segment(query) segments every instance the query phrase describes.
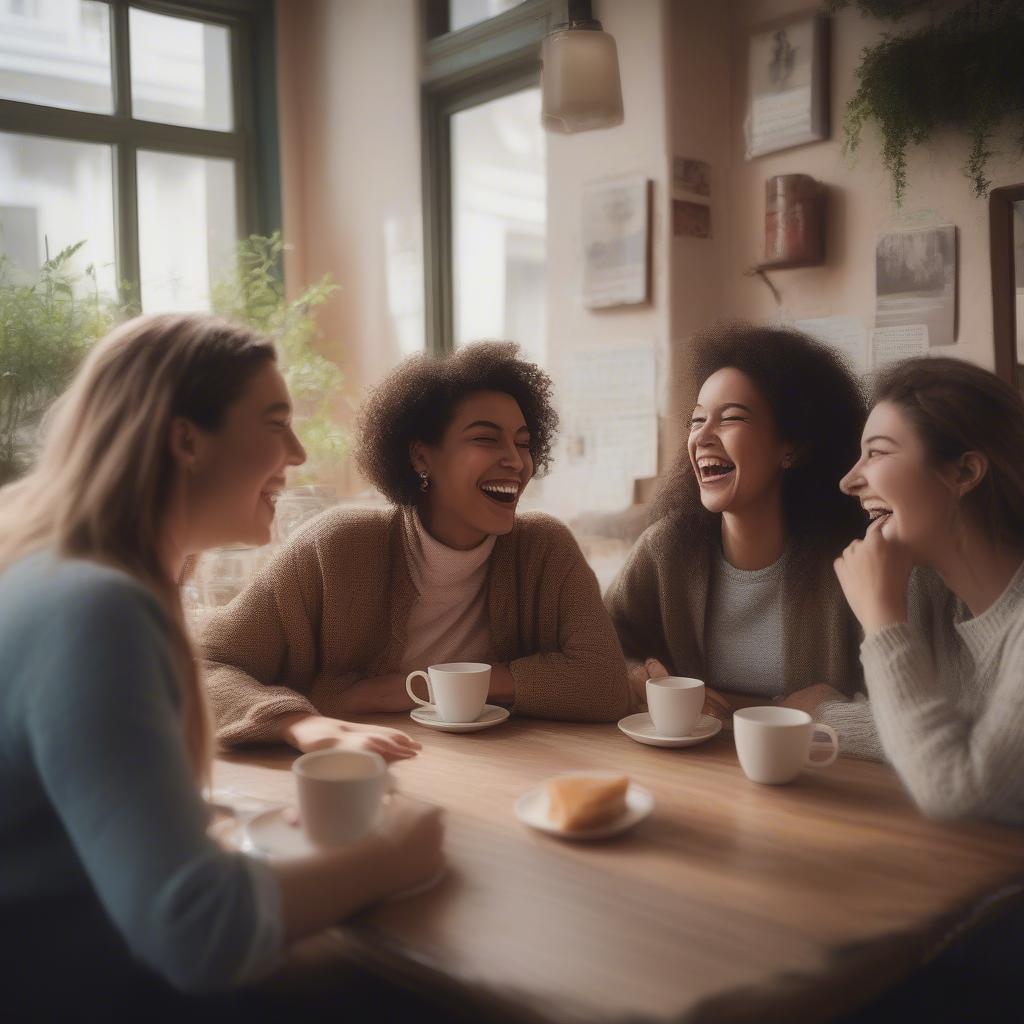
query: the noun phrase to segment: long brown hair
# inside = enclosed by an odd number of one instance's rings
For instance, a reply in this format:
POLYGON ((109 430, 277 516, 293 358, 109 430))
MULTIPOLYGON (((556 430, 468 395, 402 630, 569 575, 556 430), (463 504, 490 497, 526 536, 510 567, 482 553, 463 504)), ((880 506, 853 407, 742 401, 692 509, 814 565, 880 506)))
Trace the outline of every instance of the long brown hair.
MULTIPOLYGON (((693 337, 685 382, 687 409, 693 408, 702 384, 719 369, 735 368, 750 378, 769 404, 781 438, 794 445, 799 453, 797 464, 783 475, 782 502, 787 534, 798 546, 814 540, 830 550, 839 549, 864 530, 864 517, 856 502, 839 492, 839 482, 858 457, 861 431, 866 417, 865 401, 859 384, 834 351, 793 329, 740 322, 724 322, 693 337)), ((685 443, 653 503, 651 520, 675 517, 711 536, 720 518, 704 509, 685 443)))
POLYGON ((996 542, 1018 546, 1024 543, 1024 400, 1018 391, 992 373, 953 357, 912 359, 881 370, 873 384, 872 405, 884 401, 895 404, 911 422, 934 465, 950 462, 972 450, 983 454, 988 458, 988 470, 979 484, 965 496, 963 507, 996 542))
POLYGON ((253 373, 276 356, 271 342, 248 329, 209 315, 141 316, 118 327, 92 349, 72 383, 50 412, 38 461, 26 477, 0 490, 0 571, 27 553, 45 548, 67 556, 90 559, 125 571, 151 589, 166 610, 179 663, 187 744, 198 777, 208 773, 212 747, 208 709, 185 624, 177 582, 169 579, 160 560, 162 532, 177 470, 167 442, 173 418, 184 417, 211 433, 221 428, 228 408, 240 395, 253 373))

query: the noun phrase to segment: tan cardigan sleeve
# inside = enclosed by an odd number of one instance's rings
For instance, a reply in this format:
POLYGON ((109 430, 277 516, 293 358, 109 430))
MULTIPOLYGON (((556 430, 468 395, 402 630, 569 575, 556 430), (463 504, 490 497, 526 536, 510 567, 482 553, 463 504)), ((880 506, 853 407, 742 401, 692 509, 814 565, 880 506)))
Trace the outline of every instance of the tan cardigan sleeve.
POLYGON ((597 580, 568 529, 563 526, 559 531, 557 554, 544 567, 545 585, 557 586, 557 650, 520 657, 510 662, 510 670, 516 685, 516 696, 512 710, 523 715, 559 720, 603 722, 616 721, 629 712, 629 691, 623 654, 602 602, 597 580))
POLYGON ((673 672, 672 661, 662 628, 662 615, 659 587, 658 565, 653 550, 657 527, 651 527, 639 538, 605 595, 605 603, 613 626, 626 656, 635 659, 657 658, 673 672))
POLYGON ((217 741, 226 746, 279 740, 280 719, 297 713, 330 714, 329 709, 314 703, 330 704, 325 698, 354 681, 361 673, 352 673, 352 679, 335 679, 330 686, 316 676, 318 660, 318 623, 322 606, 323 576, 314 532, 301 533, 272 559, 241 594, 208 621, 201 638, 206 683, 213 712, 217 741))

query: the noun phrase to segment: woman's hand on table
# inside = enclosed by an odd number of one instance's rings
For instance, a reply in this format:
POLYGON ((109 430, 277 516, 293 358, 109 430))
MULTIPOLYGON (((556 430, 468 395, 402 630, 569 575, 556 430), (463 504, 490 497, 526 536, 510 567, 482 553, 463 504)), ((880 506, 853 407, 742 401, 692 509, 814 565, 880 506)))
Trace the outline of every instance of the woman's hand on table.
POLYGON ((376 901, 401 892, 437 876, 443 864, 442 842, 444 829, 441 808, 395 794, 383 807, 372 832, 352 844, 336 848, 325 847, 307 857, 280 860, 272 863, 280 889, 285 942, 290 942, 319 931, 376 901))
POLYGON ((884 518, 871 523, 864 540, 854 540, 834 563, 835 572, 851 609, 867 635, 886 626, 906 622, 907 618, 906 591, 913 564, 909 551, 898 541, 887 538, 882 529, 884 518))
POLYGON ((282 725, 281 736, 283 740, 302 752, 334 748, 378 753, 388 762, 414 757, 421 748, 421 744, 405 733, 389 727, 349 722, 323 716, 300 714, 285 719, 282 725))
POLYGON ((821 703, 828 701, 846 701, 844 695, 834 688, 826 684, 816 684, 793 692, 780 702, 781 706, 793 708, 804 711, 812 715, 821 703))
POLYGON ((671 674, 660 660, 651 657, 636 663, 631 664, 628 670, 628 680, 634 706, 645 707, 647 703, 646 686, 647 679, 664 678, 671 674))
POLYGON ((444 827, 443 812, 440 807, 396 794, 384 807, 374 831, 379 848, 377 852, 383 868, 381 874, 384 890, 378 894, 383 897, 412 887, 433 877, 441 870, 444 861, 442 846, 444 827))
MULTIPOLYGON (((672 674, 659 659, 651 657, 631 667, 629 671, 629 680, 634 702, 641 707, 647 704, 646 685, 647 680, 667 677, 672 674)), ((726 721, 734 710, 726 696, 705 685, 705 702, 701 714, 708 714, 726 721)))
POLYGON ((728 721, 736 708, 728 696, 705 684, 705 701, 702 711, 703 715, 710 715, 723 721, 728 721))
MULTIPOLYGON (((362 715, 384 713, 397 713, 414 709, 418 706, 409 696, 406 685, 407 677, 406 673, 391 673, 358 680, 339 695, 336 710, 345 715, 362 715)), ((488 700, 507 705, 514 704, 516 688, 514 679, 508 664, 492 664, 488 700)), ((421 679, 416 686, 416 692, 423 696, 427 690, 421 679)), ((380 731, 395 734, 395 730, 385 729, 380 731)), ((341 724, 349 725, 347 721, 341 724)))

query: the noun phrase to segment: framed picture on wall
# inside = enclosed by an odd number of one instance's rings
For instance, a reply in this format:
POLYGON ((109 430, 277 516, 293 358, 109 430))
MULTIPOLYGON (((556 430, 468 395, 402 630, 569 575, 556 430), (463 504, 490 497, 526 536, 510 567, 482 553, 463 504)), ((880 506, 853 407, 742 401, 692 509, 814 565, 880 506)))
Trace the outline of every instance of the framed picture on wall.
POLYGON ((635 175, 587 182, 583 187, 582 220, 583 305, 590 309, 647 303, 650 295, 651 207, 651 181, 643 176, 635 175))
POLYGON ((754 30, 749 39, 748 52, 748 111, 746 123, 747 159, 829 138, 828 19, 818 14, 809 13, 768 24, 754 30))

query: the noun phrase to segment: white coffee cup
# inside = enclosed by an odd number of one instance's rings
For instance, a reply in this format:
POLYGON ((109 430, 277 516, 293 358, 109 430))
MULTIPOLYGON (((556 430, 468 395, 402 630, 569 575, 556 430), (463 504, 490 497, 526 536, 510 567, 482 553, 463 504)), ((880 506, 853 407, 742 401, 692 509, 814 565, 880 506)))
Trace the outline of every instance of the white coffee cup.
POLYGON ((410 698, 418 704, 434 710, 441 720, 448 723, 467 723, 475 721, 482 713, 489 691, 491 666, 483 663, 447 663, 429 666, 426 671, 417 670, 409 674, 406 680, 406 688, 410 698), (424 677, 428 686, 428 700, 421 699, 413 690, 413 681, 418 677, 424 677))
POLYGON ((701 680, 685 677, 670 676, 654 679, 647 679, 646 694, 649 713, 656 731, 659 735, 674 738, 686 737, 692 734, 700 718, 705 701, 705 684, 701 680))
POLYGON ((815 723, 809 714, 801 710, 778 706, 762 706, 737 710, 733 716, 733 729, 738 757, 743 771, 751 781, 766 784, 785 784, 796 778, 805 767, 825 767, 835 762, 839 751, 838 737, 834 729, 821 723, 815 723), (829 752, 819 759, 813 755, 825 749, 829 752), (816 738, 819 733, 828 738, 821 740, 816 738))
POLYGON ((361 838, 371 827, 377 815, 382 798, 392 785, 384 759, 377 753, 328 749, 307 753, 296 759, 292 767, 296 782, 301 823, 309 841, 322 846, 335 846, 347 844, 361 838))

